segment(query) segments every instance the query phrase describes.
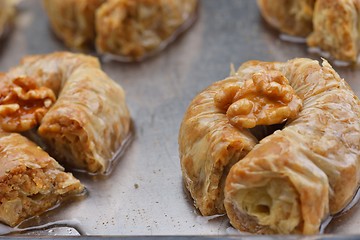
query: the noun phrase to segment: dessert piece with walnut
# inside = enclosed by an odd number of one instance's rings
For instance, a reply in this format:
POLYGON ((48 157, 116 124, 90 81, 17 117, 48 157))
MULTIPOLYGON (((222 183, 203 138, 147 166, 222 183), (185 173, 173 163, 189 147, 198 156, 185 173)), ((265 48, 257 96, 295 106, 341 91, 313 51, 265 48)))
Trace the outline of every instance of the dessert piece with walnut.
POLYGON ((226 212, 232 225, 239 230, 256 233, 307 234, 318 234, 322 220, 341 211, 351 202, 359 186, 360 172, 360 102, 349 86, 325 60, 321 65, 317 61, 299 58, 284 63, 252 61, 246 62, 231 76, 210 86, 195 97, 188 107, 180 127, 179 136, 179 147, 181 166, 184 182, 202 215, 212 215, 226 212), (266 125, 281 124, 276 131, 259 140, 255 136, 256 126, 266 125))
POLYGON ((2 77, 13 87, 0 90, 4 100, 0 99, 0 123, 4 126, 16 128, 19 119, 23 121, 22 127, 27 126, 27 130, 35 125, 29 123, 29 118, 36 125, 40 123, 38 133, 51 150, 56 159, 73 167, 95 173, 104 173, 110 165, 111 160, 127 138, 130 131, 130 115, 125 100, 125 93, 121 86, 117 84, 102 71, 99 62, 96 58, 80 54, 74 54, 66 52, 59 52, 50 54, 29 56, 24 58, 19 65, 13 68, 2 77), (8 115, 2 116, 1 109, 18 104, 15 109, 5 109, 8 115), (14 92, 23 94, 15 96, 18 101, 14 105, 14 92), (28 90, 26 84, 30 85, 34 89, 28 90), (26 102, 22 97, 29 98, 26 102))
MULTIPOLYGON (((84 189, 83 185, 69 173, 64 172, 64 168, 45 151, 25 137, 19 134, 32 129, 37 130, 38 135, 34 139, 42 139, 47 144, 44 148, 61 163, 66 163, 76 169, 86 170, 90 173, 105 173, 111 166, 111 162, 126 141, 130 131, 130 116, 125 100, 125 91, 102 71, 99 62, 96 58, 84 55, 65 52, 59 52, 50 54, 28 56, 23 59, 19 65, 4 73, 0 73, 0 221, 14 227, 25 219, 41 214, 61 202, 68 196, 82 193, 84 189)), ((37 134, 28 132, 23 135, 32 136, 37 134)))

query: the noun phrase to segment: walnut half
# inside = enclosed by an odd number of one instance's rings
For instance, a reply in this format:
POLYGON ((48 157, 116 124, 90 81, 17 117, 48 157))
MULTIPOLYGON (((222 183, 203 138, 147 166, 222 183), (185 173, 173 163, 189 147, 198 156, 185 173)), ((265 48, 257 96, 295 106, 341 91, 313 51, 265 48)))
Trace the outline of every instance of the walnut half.
POLYGON ((34 79, 27 77, 20 77, 13 79, 6 79, 6 76, 0 74, 0 127, 6 131, 19 132, 28 130, 38 125, 41 120, 50 107, 51 107, 56 100, 54 92, 50 89, 46 87, 38 87, 34 79))
POLYGON ((252 75, 251 79, 226 85, 216 94, 214 100, 217 107, 225 111, 228 118, 231 124, 239 128, 252 128, 258 125, 269 125, 281 123, 290 118, 294 118, 298 113, 302 106, 302 100, 297 96, 284 75, 278 71, 262 71, 252 75))

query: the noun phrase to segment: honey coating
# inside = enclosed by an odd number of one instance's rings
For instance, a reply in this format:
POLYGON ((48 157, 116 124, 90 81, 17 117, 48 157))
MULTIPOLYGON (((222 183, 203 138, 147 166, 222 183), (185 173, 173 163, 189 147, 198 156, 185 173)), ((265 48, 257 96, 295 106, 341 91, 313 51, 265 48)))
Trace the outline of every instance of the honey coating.
POLYGON ((36 82, 34 79, 27 77, 20 77, 13 79, 4 78, 0 82, 0 125, 3 130, 11 132, 20 132, 29 130, 40 124, 43 117, 56 100, 55 94, 50 88, 37 86, 36 82))
POLYGON ((322 64, 311 59, 297 58, 284 63, 252 61, 242 64, 236 73, 229 77, 213 84, 196 96, 190 104, 181 123, 179 134, 179 147, 181 167, 185 184, 194 200, 194 204, 200 211, 202 215, 221 214, 224 208, 232 226, 242 231, 260 234, 314 234, 319 233, 321 223, 329 216, 339 213, 350 203, 359 187, 360 177, 360 101, 348 85, 324 59, 322 64), (259 101, 263 108, 280 104, 280 108, 274 108, 275 113, 284 107, 288 108, 284 115, 278 114, 280 121, 286 120, 285 125, 271 134, 258 141, 245 126, 253 126, 261 121, 246 122, 247 118, 258 117, 253 110, 255 101, 259 101), (229 110, 233 104, 241 105, 242 109, 236 106, 229 119, 229 110), (241 116, 244 121, 233 121, 234 116, 241 116), (251 103, 239 104, 239 100, 251 103))

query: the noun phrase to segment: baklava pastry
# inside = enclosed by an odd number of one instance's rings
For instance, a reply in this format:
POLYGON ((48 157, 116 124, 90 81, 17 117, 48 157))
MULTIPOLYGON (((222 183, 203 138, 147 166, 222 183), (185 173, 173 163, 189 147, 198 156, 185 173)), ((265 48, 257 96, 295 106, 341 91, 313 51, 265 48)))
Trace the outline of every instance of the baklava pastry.
POLYGON ((107 0, 107 2, 100 7, 96 14, 96 28, 97 32, 96 45, 98 52, 103 53, 109 53, 121 56, 127 56, 133 59, 140 59, 157 49, 162 48, 185 22, 195 14, 197 0, 137 0, 133 1, 127 0, 107 0))
POLYGON ((234 85, 239 80, 230 77, 222 82, 216 83, 211 86, 194 98, 187 110, 181 124, 179 136, 179 149, 184 182, 191 195, 195 202, 195 206, 199 209, 202 215, 224 214, 225 210, 223 202, 224 198, 224 186, 226 177, 231 166, 246 155, 258 142, 256 138, 246 128, 237 128, 231 124, 226 116, 214 103, 215 95, 221 90, 223 85, 234 85))
POLYGON ((257 0, 260 11, 265 20, 271 25, 277 29, 285 33, 290 35, 306 37, 308 35, 312 32, 313 27, 312 23, 314 6, 316 0, 278 0, 274 1, 266 0, 257 0))
POLYGON ((25 219, 38 215, 74 195, 81 194, 84 190, 84 186, 70 173, 66 173, 62 167, 42 149, 26 138, 17 133, 8 133, 0 130, 0 221, 11 226, 15 226, 25 219))
POLYGON ((316 47, 321 50, 328 52, 334 59, 350 62, 356 62, 359 51, 359 26, 360 20, 359 16, 360 8, 360 2, 357 0, 286 0, 282 1, 258 0, 258 5, 262 15, 268 23, 280 31, 295 36, 305 37, 308 47, 316 47))
MULTIPOLYGON (((42 90, 41 97, 35 105, 43 113, 34 116, 40 123, 38 134, 47 144, 52 154, 57 160, 79 169, 83 169, 92 173, 103 173, 108 169, 110 162, 127 138, 130 130, 130 115, 125 100, 124 90, 103 72, 97 59, 89 56, 63 52, 25 57, 18 66, 6 73, 5 79, 21 79, 26 78, 35 81, 38 91, 42 90), (51 92, 55 95, 56 100, 52 97, 51 92)), ((17 110, 12 114, 20 114, 29 108, 29 103, 20 100, 17 110)))
POLYGON ((9 26, 15 14, 15 1, 13 0, 1 0, 0 3, 0 38, 9 26))
POLYGON ((44 7, 49 17, 49 20, 52 28, 57 37, 61 39, 69 48, 83 50, 89 48, 95 40, 96 33, 95 32, 95 12, 100 5, 107 0, 43 0, 44 7))
POLYGON ((307 39, 307 42, 310 47, 318 47, 325 51, 329 52, 335 59, 346 61, 356 62, 359 51, 360 33, 360 1, 356 0, 317 0, 315 7, 313 22, 314 30, 307 39))
POLYGON ((59 38, 64 41, 66 45, 72 48, 83 50, 92 45, 100 54, 115 56, 122 61, 137 61, 153 54, 165 47, 169 43, 176 38, 178 34, 188 28, 194 20, 197 4, 197 0, 79 0, 43 0, 45 8, 52 27, 59 38))
POLYGON ((308 59, 294 59, 284 63, 251 61, 243 64, 234 75, 222 81, 215 83, 198 95, 190 105, 180 129, 180 153, 182 170, 186 185, 195 200, 195 204, 200 210, 199 189, 191 187, 191 183, 196 181, 206 189, 214 189, 217 183, 206 179, 215 179, 220 170, 214 174, 209 166, 221 166, 216 154, 228 141, 221 141, 232 136, 221 128, 217 128, 216 121, 204 121, 203 116, 212 116, 212 109, 217 109, 217 115, 227 119, 227 124, 234 128, 233 133, 250 131, 250 136, 242 137, 239 142, 246 142, 261 127, 282 123, 283 127, 265 137, 258 143, 254 140, 247 152, 236 156, 226 151, 243 152, 243 143, 222 150, 222 159, 231 157, 233 165, 228 173, 224 171, 225 187, 217 191, 224 191, 224 206, 231 223, 235 228, 252 233, 309 234, 318 233, 322 222, 329 216, 341 212, 352 200, 359 186, 360 172, 360 102, 348 85, 332 68, 325 60, 321 65, 316 61, 308 59), (197 101, 200 95, 205 96, 210 107, 201 109, 201 101, 197 101), (191 140, 199 129, 203 134, 194 141, 184 141, 187 135, 191 140), (211 138, 207 137, 210 133, 219 140, 211 142, 211 138), (188 122, 192 124, 192 129, 184 127, 188 122), (204 125, 209 127, 200 129, 204 125))

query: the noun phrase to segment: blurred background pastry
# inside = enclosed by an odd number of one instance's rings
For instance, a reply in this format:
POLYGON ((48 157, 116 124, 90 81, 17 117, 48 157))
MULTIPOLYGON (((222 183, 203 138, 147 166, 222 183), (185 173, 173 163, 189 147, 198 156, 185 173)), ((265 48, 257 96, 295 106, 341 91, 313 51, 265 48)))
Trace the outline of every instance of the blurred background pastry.
POLYGON ((0 3, 0 37, 2 36, 9 26, 15 14, 15 1, 13 0, 1 0, 0 3))
POLYGON ((316 0, 278 0, 274 1, 262 0, 258 0, 258 5, 262 15, 267 22, 274 27, 287 34, 292 35, 305 37, 313 31, 312 22, 314 6, 316 0))
POLYGON ((49 18, 50 23, 54 32, 68 47, 76 49, 85 49, 92 45, 95 39, 95 12, 97 9, 105 0, 44 0, 43 3, 49 18))
POLYGON ((140 60, 147 56, 151 55, 165 47, 170 42, 182 31, 189 27, 194 17, 197 4, 197 0, 78 0, 44 0, 44 6, 49 18, 52 27, 55 33, 68 47, 80 50, 88 49, 89 47, 94 46, 98 53, 119 56, 119 60, 129 61, 140 60))
POLYGON ((261 13, 265 20, 272 26, 282 32, 294 36, 305 37, 309 47, 314 47, 318 48, 318 52, 325 51, 329 53, 334 59, 351 62, 356 62, 359 52, 359 27, 360 20, 359 16, 360 2, 357 0, 283 0, 276 1, 264 0, 258 0, 257 2, 261 13))

